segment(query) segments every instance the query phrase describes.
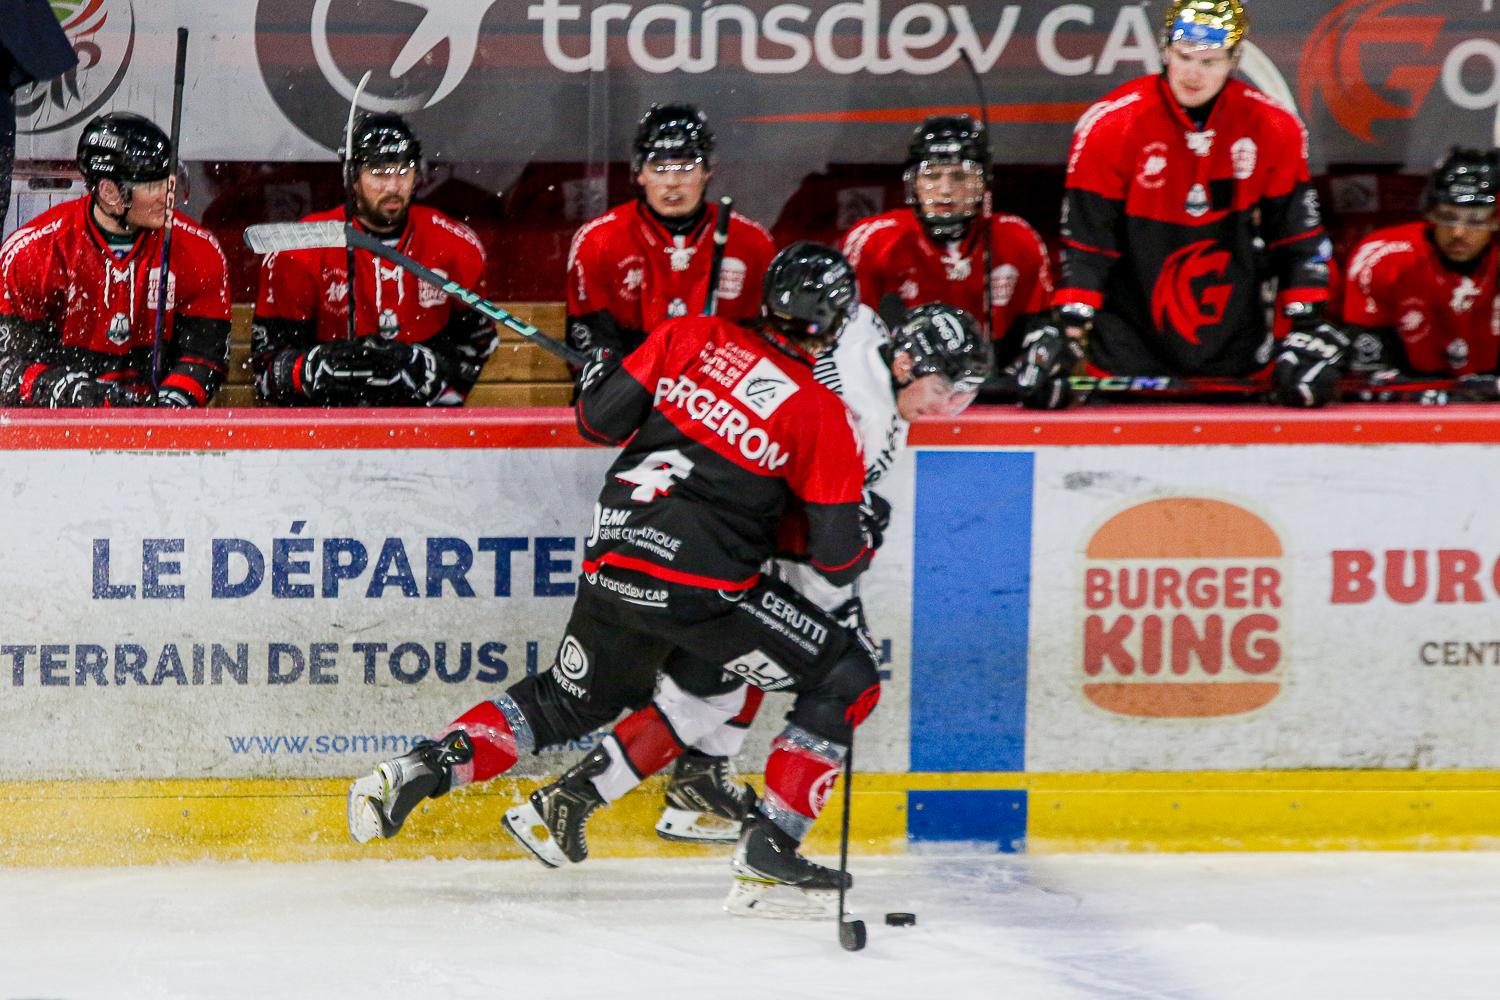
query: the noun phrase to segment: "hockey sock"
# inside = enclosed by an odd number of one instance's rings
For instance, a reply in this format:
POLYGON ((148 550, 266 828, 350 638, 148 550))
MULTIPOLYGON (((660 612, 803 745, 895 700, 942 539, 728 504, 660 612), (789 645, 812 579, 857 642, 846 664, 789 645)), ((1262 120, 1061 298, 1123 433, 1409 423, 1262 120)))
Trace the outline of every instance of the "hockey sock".
POLYGON ((766 793, 760 808, 774 824, 798 842, 804 838, 820 813, 836 783, 847 746, 820 737, 792 724, 773 741, 766 769, 766 793))
POLYGON ((470 762, 453 766, 452 786, 457 787, 477 781, 486 781, 510 769, 519 760, 518 741, 512 721, 513 715, 524 724, 524 717, 519 715, 519 709, 508 697, 477 704, 443 730, 438 738, 460 729, 468 734, 474 746, 474 754, 470 762))
POLYGON ((742 748, 750 727, 764 699, 764 692, 757 688, 747 686, 744 690, 744 705, 737 714, 695 742, 694 748, 708 755, 731 758, 737 756, 742 748))
POLYGON ((624 760, 612 763, 629 765, 624 768, 612 766, 609 772, 596 778, 595 785, 606 800, 612 802, 649 776, 656 773, 677 759, 686 748, 656 705, 653 704, 624 718, 612 732, 624 760))

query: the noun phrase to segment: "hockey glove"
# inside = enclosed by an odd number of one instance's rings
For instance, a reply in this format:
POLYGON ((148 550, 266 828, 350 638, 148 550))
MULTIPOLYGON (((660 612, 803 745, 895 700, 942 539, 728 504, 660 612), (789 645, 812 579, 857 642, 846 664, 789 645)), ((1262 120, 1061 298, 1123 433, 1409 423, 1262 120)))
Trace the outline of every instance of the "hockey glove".
MULTIPOLYGON (((376 390, 371 401, 388 406, 424 406, 447 402, 448 385, 442 374, 441 364, 435 352, 425 345, 382 340, 367 341, 371 354, 385 363, 385 371, 370 378, 370 385, 376 390)), ((453 392, 453 403, 462 403, 462 398, 453 392)))
POLYGON ((1346 370, 1349 358, 1350 340, 1341 330, 1324 320, 1296 324, 1283 341, 1273 364, 1272 379, 1273 398, 1282 405, 1308 408, 1324 406, 1336 396, 1339 380, 1346 370))
POLYGON ((1023 407, 1034 409, 1061 409, 1068 405, 1072 397, 1069 377, 1083 356, 1079 340, 1065 333, 1058 325, 1048 323, 1034 327, 1023 339, 1021 356, 1015 370, 1015 376, 1023 407))
POLYGON ((614 352, 607 348, 596 348, 590 352, 588 361, 581 370, 579 376, 579 393, 584 393, 608 376, 621 362, 614 352))
POLYGON ((398 376, 397 368, 393 361, 373 350, 363 341, 331 341, 317 344, 304 355, 293 359, 300 371, 299 387, 303 395, 320 404, 338 406, 369 405, 373 384, 380 384, 398 376))
POLYGON ((63 372, 56 375, 47 372, 38 377, 32 391, 32 398, 36 406, 55 408, 123 408, 140 406, 144 403, 139 395, 117 382, 96 379, 83 372, 63 372))
POLYGON ((147 405, 158 408, 196 408, 199 404, 186 390, 173 386, 161 386, 147 405))
POLYGON ((880 495, 869 490, 864 490, 859 508, 860 526, 870 541, 870 548, 877 551, 882 545, 884 531, 888 528, 891 516, 891 504, 880 495))

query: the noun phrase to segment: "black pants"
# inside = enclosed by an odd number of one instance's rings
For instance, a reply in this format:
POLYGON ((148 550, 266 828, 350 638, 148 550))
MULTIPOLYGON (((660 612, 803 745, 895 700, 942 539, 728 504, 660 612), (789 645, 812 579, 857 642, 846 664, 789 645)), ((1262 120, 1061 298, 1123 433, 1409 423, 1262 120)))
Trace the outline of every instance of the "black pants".
POLYGON ((512 685, 508 692, 527 715, 539 749, 589 733, 614 721, 624 710, 645 708, 654 693, 657 671, 683 670, 684 689, 705 694, 705 665, 768 691, 789 690, 799 695, 789 718, 820 736, 846 743, 853 733, 847 710, 878 681, 875 663, 834 619, 781 581, 767 578, 748 590, 729 594, 692 588, 665 588, 635 574, 620 574, 598 582, 582 581, 567 628, 550 670, 512 685), (665 605, 648 607, 636 602, 642 598, 665 605))

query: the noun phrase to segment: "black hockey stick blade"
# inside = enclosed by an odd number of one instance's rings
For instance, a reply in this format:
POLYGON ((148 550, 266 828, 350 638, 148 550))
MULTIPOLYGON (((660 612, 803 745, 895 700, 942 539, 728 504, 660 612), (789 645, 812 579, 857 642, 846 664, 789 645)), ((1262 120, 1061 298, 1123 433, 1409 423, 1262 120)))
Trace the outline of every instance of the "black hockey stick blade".
POLYGON ((856 951, 861 950, 865 947, 867 938, 865 922, 860 919, 852 919, 839 922, 839 940, 843 949, 847 951, 856 951))
POLYGON ((728 236, 733 202, 729 196, 720 197, 718 214, 713 240, 711 263, 703 315, 710 316, 715 315, 717 293, 728 236))

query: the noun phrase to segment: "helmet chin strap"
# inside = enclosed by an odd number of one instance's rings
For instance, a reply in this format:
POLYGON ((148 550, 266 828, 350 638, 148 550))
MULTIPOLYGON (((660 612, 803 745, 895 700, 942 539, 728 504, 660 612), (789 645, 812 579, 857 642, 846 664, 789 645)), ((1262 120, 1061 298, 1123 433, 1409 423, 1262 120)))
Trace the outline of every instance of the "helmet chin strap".
POLYGON ((917 210, 917 217, 927 235, 936 242, 963 242, 972 230, 976 216, 965 219, 932 219, 917 210))

